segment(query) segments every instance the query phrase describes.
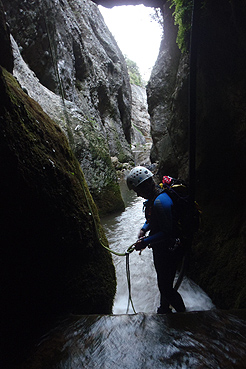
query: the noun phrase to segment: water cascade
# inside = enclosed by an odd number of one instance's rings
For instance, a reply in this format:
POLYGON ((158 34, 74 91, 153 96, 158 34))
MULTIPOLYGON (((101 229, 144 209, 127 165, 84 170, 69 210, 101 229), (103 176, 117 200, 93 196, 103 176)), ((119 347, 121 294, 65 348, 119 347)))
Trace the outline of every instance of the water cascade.
MULTIPOLYGON (((125 314, 128 300, 128 294, 125 265, 125 257, 120 257, 113 255, 116 270, 118 286, 114 307, 114 314, 102 316, 95 315, 79 316, 71 316, 57 325, 55 329, 48 333, 26 365, 30 369, 92 369, 97 368, 114 369, 118 368, 125 369, 155 368, 174 369, 199 369, 203 368, 220 369, 245 369, 246 351, 246 315, 244 310, 228 312, 217 310, 208 296, 193 282, 185 278, 179 290, 183 297, 187 308, 187 313, 176 313, 158 316, 155 312, 159 302, 159 295, 156 283, 156 277, 152 261, 151 250, 146 249, 140 257, 137 251, 130 254, 130 269, 131 275, 132 297, 137 314, 125 314)), ((141 210, 143 200, 137 197, 122 185, 122 195, 127 206, 125 211, 115 217, 104 218, 103 222, 111 248, 121 253, 125 251, 136 239, 139 227, 145 218, 141 210)))
MULTIPOLYGON (((143 202, 143 198, 138 198, 134 192, 127 189, 125 183, 121 182, 121 192, 126 206, 126 210, 118 216, 105 218, 103 223, 110 246, 114 251, 122 253, 132 244, 136 241, 138 232, 144 222, 143 202)), ((152 253, 151 249, 145 248, 140 257, 139 253, 134 251, 130 256, 131 295, 136 312, 155 313, 159 304, 159 293, 156 278, 156 274, 153 263, 152 253)), ((183 298, 188 311, 211 310, 214 306, 210 299, 195 283, 185 277, 179 291, 183 298)), ((126 273, 125 258, 113 255, 117 278, 117 292, 114 307, 114 314, 121 314, 126 312, 128 297, 128 287, 126 277, 126 273)), ((133 312, 132 308, 128 311, 133 312)))

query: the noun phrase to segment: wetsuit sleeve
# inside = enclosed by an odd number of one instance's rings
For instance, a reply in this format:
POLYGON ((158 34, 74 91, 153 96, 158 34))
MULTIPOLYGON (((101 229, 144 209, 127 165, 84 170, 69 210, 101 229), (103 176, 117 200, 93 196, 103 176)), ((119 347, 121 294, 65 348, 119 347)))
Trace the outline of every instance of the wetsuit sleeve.
POLYGON ((156 232, 150 232, 150 236, 146 237, 144 240, 144 245, 153 244, 162 241, 169 240, 172 234, 172 209, 173 203, 170 197, 165 193, 163 193, 158 196, 154 202, 154 210, 156 215, 155 218, 156 225, 155 226, 156 232))
POLYGON ((147 223, 147 220, 142 227, 141 229, 146 232, 149 230, 149 223, 147 223))

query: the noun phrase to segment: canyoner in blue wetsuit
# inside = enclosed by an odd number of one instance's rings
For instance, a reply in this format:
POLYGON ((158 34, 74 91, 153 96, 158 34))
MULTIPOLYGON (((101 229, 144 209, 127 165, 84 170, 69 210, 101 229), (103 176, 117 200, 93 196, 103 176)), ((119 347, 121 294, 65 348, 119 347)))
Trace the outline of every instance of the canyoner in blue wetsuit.
POLYGON ((146 199, 145 206, 145 214, 146 220, 139 233, 138 240, 135 244, 135 250, 141 250, 148 246, 152 248, 154 264, 156 270, 158 286, 160 293, 160 305, 157 310, 159 314, 171 312, 170 305, 178 312, 185 312, 185 306, 181 295, 173 288, 173 284, 177 268, 182 258, 183 254, 182 247, 177 247, 177 237, 175 219, 173 208, 173 201, 168 195, 155 185, 153 178, 153 173, 144 167, 138 166, 131 170, 127 177, 127 184, 129 189, 135 191, 137 195, 146 199))

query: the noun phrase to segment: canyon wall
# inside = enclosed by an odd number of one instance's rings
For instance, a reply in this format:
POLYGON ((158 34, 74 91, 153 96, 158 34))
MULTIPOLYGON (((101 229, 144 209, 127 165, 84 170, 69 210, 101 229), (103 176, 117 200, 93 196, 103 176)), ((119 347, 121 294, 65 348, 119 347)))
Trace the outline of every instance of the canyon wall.
MULTIPOLYGON (((245 125, 246 117, 246 94, 245 79, 246 43, 245 4, 244 0, 218 1, 207 0, 202 2, 196 1, 198 8, 198 26, 194 31, 192 40, 197 42, 196 91, 196 143, 196 168, 195 183, 196 197, 202 209, 202 225, 200 233, 196 236, 191 255, 189 274, 209 295, 217 306, 223 308, 241 308, 246 306, 246 291, 244 285, 246 274, 244 266, 246 261, 245 240, 245 217, 246 153, 245 149, 246 135, 245 125)), ((183 178, 189 183, 189 78, 190 74, 189 45, 186 51, 180 52, 176 42, 178 27, 174 20, 174 7, 170 9, 170 1, 163 1, 154 5, 162 7, 164 19, 164 36, 157 61, 153 69, 147 88, 148 104, 151 123, 151 133, 153 141, 151 152, 151 162, 158 162, 158 171, 160 178, 165 174, 183 178)), ((102 5, 112 7, 112 1, 104 0, 96 0, 102 5)), ((135 4, 139 1, 117 1, 115 4, 135 4)), ((185 6, 184 18, 192 15, 185 12, 193 2, 189 1, 185 6)), ((144 5, 151 6, 150 1, 144 1, 144 5)))
MULTIPOLYGON (((241 308, 246 306, 246 291, 244 285, 246 274, 244 266, 246 261, 245 244, 245 217, 246 153, 245 149, 246 135, 245 125, 246 117, 246 89, 245 85, 246 73, 245 67, 246 55, 246 28, 245 21, 246 9, 243 1, 227 1, 221 2, 205 1, 198 15, 198 27, 193 35, 197 42, 196 127, 197 134, 196 145, 196 197, 203 211, 203 221, 201 231, 193 246, 190 264, 190 275, 209 295, 217 306, 223 308, 241 308)), ((175 42, 177 31, 168 3, 164 7, 164 40, 147 89, 153 144, 151 155, 152 161, 159 161, 159 173, 177 176, 189 180, 189 52, 180 53, 175 42)))
POLYGON ((99 209, 101 215, 124 208, 117 181, 117 177, 110 158, 116 156, 121 163, 132 161, 130 146, 131 108, 131 92, 128 74, 124 58, 113 37, 106 26, 97 6, 91 1, 69 1, 45 0, 41 2, 25 2, 17 0, 11 2, 3 1, 10 30, 13 37, 12 41, 15 52, 14 67, 14 74, 25 91, 40 104, 46 113, 59 124, 64 131, 75 154, 80 163, 90 190, 99 209))
POLYGON ((40 105, 27 94, 13 76, 13 58, 9 32, 6 26, 3 8, 0 1, 0 39, 1 49, 6 51, 0 55, 0 165, 1 174, 0 189, 1 240, 0 285, 1 291, 0 314, 1 337, 0 360, 1 368, 12 368, 22 360, 36 341, 52 327, 55 321, 70 314, 111 314, 117 281, 111 255, 101 244, 108 245, 101 225, 97 208, 92 198, 79 163, 76 158, 63 131, 43 110, 40 105))

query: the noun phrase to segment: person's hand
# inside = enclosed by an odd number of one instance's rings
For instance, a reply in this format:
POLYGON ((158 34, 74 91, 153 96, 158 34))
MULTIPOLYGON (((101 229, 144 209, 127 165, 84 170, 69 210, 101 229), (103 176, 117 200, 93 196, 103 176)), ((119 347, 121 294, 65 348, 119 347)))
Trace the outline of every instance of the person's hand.
POLYGON ((143 240, 144 239, 139 239, 135 244, 135 249, 136 251, 140 251, 141 254, 141 250, 145 249, 146 246, 144 245, 143 240))
POLYGON ((145 231, 142 229, 140 229, 138 236, 139 239, 143 237, 145 235, 145 231))

